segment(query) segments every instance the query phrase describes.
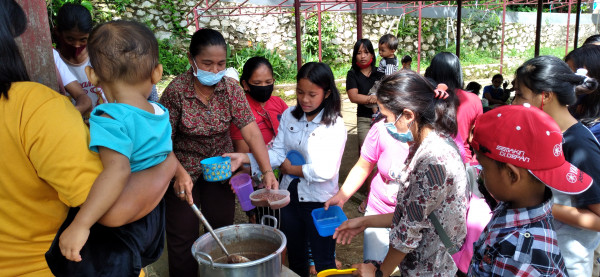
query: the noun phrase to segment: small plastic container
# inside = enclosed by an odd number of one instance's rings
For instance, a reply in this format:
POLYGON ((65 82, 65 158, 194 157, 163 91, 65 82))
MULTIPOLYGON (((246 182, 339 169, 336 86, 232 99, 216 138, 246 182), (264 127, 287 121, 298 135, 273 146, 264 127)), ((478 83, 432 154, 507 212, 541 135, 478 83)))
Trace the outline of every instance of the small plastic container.
POLYGON ((290 200, 290 195, 289 191, 285 190, 277 190, 259 189, 250 194, 250 199, 252 204, 257 207, 268 207, 272 209, 279 209, 289 204, 290 200), (277 198, 281 198, 278 200, 272 200, 264 199, 264 197, 259 197, 265 193, 278 195, 277 198))
POLYGON ((328 210, 326 210, 323 208, 314 209, 311 213, 315 226, 320 236, 325 237, 332 236, 334 233, 336 228, 340 226, 347 218, 342 209, 338 206, 330 206, 328 210))
MULTIPOLYGON (((294 150, 290 150, 286 155, 286 158, 290 161, 291 165, 297 166, 298 165, 303 165, 306 163, 305 159, 302 154, 298 151, 294 150)), ((290 174, 288 175, 295 179, 297 179, 300 177, 293 175, 290 174)))
POLYGON ((232 176, 231 167, 231 161, 230 157, 223 157, 217 156, 219 157, 213 157, 202 160, 201 163, 203 170, 203 176, 206 181, 213 182, 221 181, 226 180, 232 176))
POLYGON ((231 178, 230 182, 235 192, 240 203, 241 207, 243 211, 247 211, 251 210, 256 207, 252 204, 249 196, 254 191, 251 178, 247 173, 242 173, 231 178))

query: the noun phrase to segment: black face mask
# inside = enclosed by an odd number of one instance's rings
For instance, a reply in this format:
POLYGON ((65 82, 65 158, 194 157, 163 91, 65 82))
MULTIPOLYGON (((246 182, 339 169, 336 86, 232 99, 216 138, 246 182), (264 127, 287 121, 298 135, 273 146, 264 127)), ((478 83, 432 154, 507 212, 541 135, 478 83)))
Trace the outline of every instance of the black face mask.
POLYGON ((259 102, 266 102, 270 98, 274 88, 273 84, 265 86, 256 86, 248 84, 247 84, 249 88, 248 92, 252 98, 259 102))
POLYGON ((311 116, 316 114, 320 112, 325 106, 327 101, 328 101, 328 98, 324 98, 319 107, 318 107, 314 110, 309 112, 305 112, 305 113, 307 116, 311 116))

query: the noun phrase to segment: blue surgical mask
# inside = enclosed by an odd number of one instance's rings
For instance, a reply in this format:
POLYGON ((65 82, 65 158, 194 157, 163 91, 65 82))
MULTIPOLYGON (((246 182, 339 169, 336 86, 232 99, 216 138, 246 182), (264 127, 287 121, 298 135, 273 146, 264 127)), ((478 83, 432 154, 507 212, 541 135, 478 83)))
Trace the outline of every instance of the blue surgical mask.
POLYGON ((212 86, 216 84, 225 76, 226 70, 226 69, 221 71, 217 73, 207 72, 209 71, 204 71, 198 68, 194 60, 194 64, 196 65, 196 71, 193 75, 198 79, 201 84, 208 86, 212 86))
MULTIPOLYGON (((395 124, 399 119, 402 115, 398 116, 395 122, 393 123, 383 123, 386 128, 388 133, 395 139, 403 143, 411 142, 415 140, 410 129, 409 130, 405 133, 399 133, 395 124)), ((413 122, 409 123, 409 124, 413 124, 411 123, 413 122)))

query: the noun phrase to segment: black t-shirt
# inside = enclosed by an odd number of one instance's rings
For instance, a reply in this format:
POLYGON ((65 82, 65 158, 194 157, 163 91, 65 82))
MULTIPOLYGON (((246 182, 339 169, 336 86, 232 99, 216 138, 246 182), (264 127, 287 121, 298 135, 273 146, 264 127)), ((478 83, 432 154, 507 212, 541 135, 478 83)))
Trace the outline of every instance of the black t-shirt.
MULTIPOLYGON (((361 72, 355 72, 354 69, 349 70, 347 74, 346 85, 346 89, 348 90, 356 88, 358 89, 358 93, 364 95, 368 95, 369 91, 373 86, 375 82, 379 80, 385 76, 384 73, 378 72, 374 67, 369 77, 367 77, 361 72)), ((369 108, 362 104, 357 104, 357 117, 362 117, 371 118, 373 113, 371 108, 369 108)))
POLYGON ((562 145, 565 159, 578 168, 592 177, 593 183, 591 187, 583 193, 574 196, 574 206, 579 207, 584 207, 588 205, 600 203, 600 146, 590 130, 581 123, 577 123, 566 130, 563 134, 564 141, 562 145))

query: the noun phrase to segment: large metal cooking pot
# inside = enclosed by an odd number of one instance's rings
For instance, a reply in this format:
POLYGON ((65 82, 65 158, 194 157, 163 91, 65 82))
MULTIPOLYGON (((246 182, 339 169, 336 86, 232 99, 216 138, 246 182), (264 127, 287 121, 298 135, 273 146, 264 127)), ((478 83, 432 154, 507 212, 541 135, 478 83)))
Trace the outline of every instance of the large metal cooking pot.
POLYGON ((281 275, 282 269, 282 261, 281 254, 286 245, 286 238, 282 232, 270 226, 264 225, 264 220, 267 217, 273 220, 277 227, 277 218, 266 215, 261 220, 261 224, 242 224, 223 227, 215 230, 214 231, 230 254, 235 254, 245 256, 253 261, 236 264, 227 264, 227 257, 210 234, 206 233, 196 240, 191 249, 193 255, 198 262, 199 266, 199 276, 204 277, 222 277, 271 276, 276 277, 281 275))

